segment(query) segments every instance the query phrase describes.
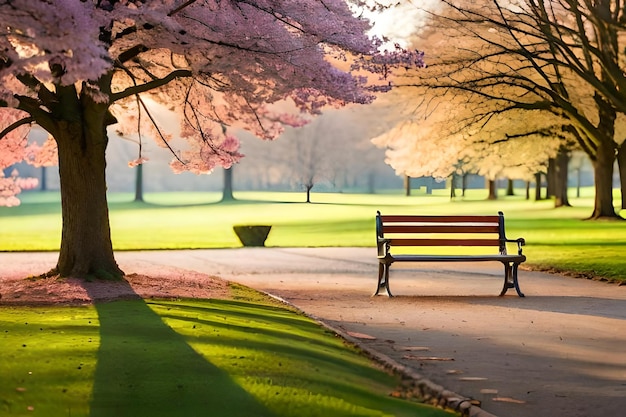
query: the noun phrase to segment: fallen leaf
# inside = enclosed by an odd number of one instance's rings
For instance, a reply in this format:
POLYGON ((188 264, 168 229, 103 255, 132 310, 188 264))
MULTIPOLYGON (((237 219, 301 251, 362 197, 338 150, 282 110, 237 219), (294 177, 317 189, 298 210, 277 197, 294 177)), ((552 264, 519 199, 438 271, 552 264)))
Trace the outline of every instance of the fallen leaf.
POLYGON ((493 395, 498 394, 498 390, 496 389, 481 389, 480 392, 482 394, 489 394, 493 395))
POLYGON ((406 347, 403 347, 402 350, 407 351, 427 351, 431 350, 427 347, 419 346, 410 346, 406 347))
POLYGON ((508 397, 495 397, 491 400, 498 402, 503 402, 519 404, 523 404, 527 403, 525 401, 512 398, 508 397))
POLYGON ((355 332, 347 332, 348 335, 355 338, 362 339, 371 340, 375 340, 376 338, 376 337, 369 335, 361 333, 355 332))
POLYGON ((423 356, 407 355, 406 355, 405 356, 404 354, 403 359, 417 360, 422 361, 453 361, 456 359, 447 357, 423 356))

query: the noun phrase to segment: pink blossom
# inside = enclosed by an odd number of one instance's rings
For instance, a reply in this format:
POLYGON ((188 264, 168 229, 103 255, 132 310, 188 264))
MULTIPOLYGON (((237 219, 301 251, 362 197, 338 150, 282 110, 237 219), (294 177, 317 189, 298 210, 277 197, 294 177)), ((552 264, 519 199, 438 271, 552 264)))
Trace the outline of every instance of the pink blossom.
POLYGON ((3 171, 0 169, 0 206, 14 207, 19 205, 20 201, 16 196, 23 190, 36 188, 38 184, 38 179, 34 178, 20 178, 18 172, 14 169, 12 172, 10 177, 5 177, 3 171))
POLYGON ((144 163, 148 161, 148 158, 142 157, 140 157, 128 162, 128 166, 132 168, 133 168, 144 163))
POLYGON ((31 143, 25 148, 26 155, 24 159, 28 164, 36 167, 49 166, 55 166, 58 162, 58 152, 56 143, 53 137, 49 135, 45 142, 41 146, 36 143, 31 143))
MULTIPOLYGON (((18 128, 10 132, 4 137, 0 139, 0 170, 10 166, 23 160, 26 154, 27 136, 30 129, 30 125, 23 125, 18 128)), ((16 109, 0 108, 0 130, 3 130, 14 123, 28 116, 26 113, 16 109)))
MULTIPOLYGON (((238 140, 226 132, 244 129, 263 139, 274 139, 283 132, 285 126, 302 126, 310 120, 297 112, 316 115, 326 108, 342 106, 349 103, 371 103, 377 92, 390 89, 388 77, 393 69, 423 66, 423 53, 397 48, 379 53, 380 40, 368 37, 370 22, 356 16, 344 0, 258 0, 199 0, 191 2, 168 0, 141 1, 21 0, 0 3, 3 28, 0 33, 0 106, 41 103, 30 115, 35 118, 52 115, 61 91, 76 91, 80 104, 109 109, 117 116, 119 132, 153 138, 159 145, 169 149, 171 137, 183 137, 189 144, 172 165, 172 169, 206 173, 218 166, 229 167, 241 158, 238 140), (276 111, 271 105, 290 102, 290 111, 276 111), (165 80, 156 88, 146 87, 157 80, 165 80), (149 103, 160 103, 167 111, 154 107, 149 103)), ((35 166, 44 166, 57 162, 56 143, 52 138, 42 145, 28 144, 25 139, 29 127, 25 125, 0 140, 0 167, 7 167, 23 159, 35 166)), ((0 127, 9 126, 25 114, 0 112, 0 127)), ((41 126, 53 130, 51 120, 34 120, 41 126)), ((145 161, 141 156, 128 164, 133 167, 145 161)))

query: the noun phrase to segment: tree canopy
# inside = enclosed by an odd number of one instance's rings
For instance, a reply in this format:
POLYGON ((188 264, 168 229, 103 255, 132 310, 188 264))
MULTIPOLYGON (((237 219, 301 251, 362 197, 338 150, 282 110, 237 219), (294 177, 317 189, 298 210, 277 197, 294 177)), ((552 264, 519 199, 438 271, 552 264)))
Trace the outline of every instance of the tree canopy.
MULTIPOLYGON (((452 124, 461 135, 448 135, 449 146, 467 150, 463 143, 473 136, 479 145, 492 139, 499 143, 505 140, 514 140, 518 145, 510 146, 510 150, 519 149, 521 154, 531 147, 528 141, 533 141, 548 154, 559 148, 544 140, 550 136, 568 141, 572 139, 587 153, 594 165, 596 184, 596 200, 592 218, 615 218, 612 195, 612 174, 615 157, 622 155, 624 138, 617 135, 619 119, 618 113, 623 112, 624 56, 624 7, 621 1, 609 0, 555 1, 521 0, 511 1, 489 0, 467 3, 443 0, 438 10, 426 13, 431 18, 420 34, 421 41, 434 46, 429 62, 429 70, 418 74, 415 81, 405 83, 420 92, 415 100, 420 108, 419 116, 435 114, 434 108, 442 105, 447 134, 452 124)), ((516 160, 502 161, 515 164, 516 160)))
MULTIPOLYGON (((207 172, 218 166, 229 167, 241 157, 234 131, 243 128, 266 140, 276 137, 284 126, 301 123, 300 118, 271 105, 287 101, 296 110, 317 114, 326 106, 372 102, 375 92, 390 88, 380 80, 392 65, 421 66, 422 53, 396 50, 380 53, 381 41, 368 36, 369 22, 356 16, 367 2, 355 1, 350 5, 341 0, 309 1, 275 0, 60 0, 52 2, 35 0, 0 0, 3 25, 0 29, 0 106, 19 110, 0 110, 0 168, 14 162, 4 154, 15 154, 13 142, 23 139, 20 127, 34 122, 53 136, 58 152, 63 221, 60 257, 55 272, 66 275, 105 271, 101 274, 120 275, 111 250, 104 168, 106 164, 107 126, 115 125, 121 131, 129 129, 149 134, 174 153, 173 168, 207 172), (185 149, 172 149, 167 126, 159 125, 158 114, 150 111, 149 100, 165 104, 180 117, 180 135, 188 141, 185 149)), ((140 154, 136 163, 144 161, 140 154)))

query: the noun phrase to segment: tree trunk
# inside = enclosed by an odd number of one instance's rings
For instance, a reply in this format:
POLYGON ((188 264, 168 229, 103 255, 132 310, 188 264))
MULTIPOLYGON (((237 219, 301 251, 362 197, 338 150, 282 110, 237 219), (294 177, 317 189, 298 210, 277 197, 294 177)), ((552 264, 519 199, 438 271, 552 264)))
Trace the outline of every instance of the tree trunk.
POLYGON ((546 198, 548 199, 555 196, 556 172, 556 162, 555 158, 549 158, 548 163, 546 178, 546 198))
POLYGON ((59 168, 62 209, 62 233, 59 257, 55 272, 63 276, 84 277, 92 277, 104 279, 117 279, 123 275, 114 258, 110 232, 108 207, 106 193, 105 162, 105 153, 108 141, 102 119, 95 115, 91 115, 96 120, 79 122, 62 121, 58 122, 58 130, 55 136, 58 146, 59 168))
POLYGON ((405 196, 410 196, 411 194, 411 177, 407 175, 405 175, 404 178, 404 184, 405 192, 405 196))
POLYGON ((541 192, 542 188, 541 182, 542 178, 542 174, 538 171, 535 175, 535 180, 536 184, 535 191, 535 201, 540 201, 542 198, 541 192))
POLYGON ((607 218, 612 219, 619 218, 615 211, 613 204, 613 173, 616 156, 617 146, 616 142, 614 141, 616 113, 615 109, 608 103, 596 92, 594 98, 598 108, 599 121, 597 129, 598 133, 596 138, 596 150, 592 160, 594 168, 595 180, 595 193, 594 210, 591 216, 591 219, 607 218))
POLYGON ((525 198, 526 200, 530 200, 530 181, 525 181, 525 198))
POLYGON ((144 201, 143 196, 143 164, 140 164, 135 167, 137 169, 136 173, 135 184, 135 197, 134 201, 137 202, 142 202, 144 201))
POLYGON ((613 205, 613 173, 615 158, 615 152, 613 147, 606 143, 601 142, 597 150, 593 163, 595 179, 595 191, 594 210, 590 218, 592 219, 609 218, 618 218, 613 205))
POLYGON ((311 191, 313 187, 313 185, 307 185, 305 186, 306 190, 306 203, 311 203, 311 191))
POLYGON ((626 210, 626 142, 623 142, 618 149, 617 157, 619 174, 620 179, 621 201, 621 209, 626 210))
POLYGON ((496 180, 488 180, 488 189, 489 191, 488 200, 496 200, 497 198, 497 184, 496 180))
POLYGON ((514 181, 511 179, 507 179, 507 188, 506 195, 509 196, 514 196, 514 181))
POLYGON ((233 167, 231 167, 223 170, 223 190, 222 201, 234 201, 233 190, 233 167))
POLYGON ((453 173, 451 176, 450 183, 450 198, 453 199, 456 197, 456 192, 455 181, 457 177, 456 174, 453 173))
POLYGON ((465 195, 467 187, 467 180, 468 174, 466 173, 464 173, 462 177, 462 196, 465 197, 465 195))
POLYGON ((568 197, 568 179, 569 153, 565 148, 559 150, 559 152, 555 160, 554 169, 554 184, 553 188, 555 199, 555 208, 567 206, 571 206, 568 197))
POLYGON ((46 166, 41 166, 41 173, 40 190, 42 191, 46 191, 47 189, 47 173, 46 166))

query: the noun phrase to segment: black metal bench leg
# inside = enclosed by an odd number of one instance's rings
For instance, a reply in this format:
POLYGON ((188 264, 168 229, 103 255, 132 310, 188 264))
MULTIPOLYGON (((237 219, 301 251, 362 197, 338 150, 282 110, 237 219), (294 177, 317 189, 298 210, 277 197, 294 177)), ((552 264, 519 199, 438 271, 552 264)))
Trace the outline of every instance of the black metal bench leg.
POLYGON ((509 288, 515 288, 515 289, 519 297, 526 297, 520 290, 517 277, 517 273, 519 264, 515 263, 503 262, 505 270, 504 279, 504 283, 503 288, 499 296, 505 295, 509 288))
POLYGON ((504 268, 505 269, 504 274, 504 283, 503 288, 499 296, 504 296, 508 290, 511 286, 510 282, 511 268, 510 264, 508 263, 503 262, 504 268))
POLYGON ((374 296, 378 295, 380 291, 384 273, 384 265, 383 263, 379 263, 378 279, 377 286, 375 293, 372 295, 374 296))
POLYGON ((514 287, 519 297, 525 297, 525 296, 521 291, 519 287, 518 278, 518 268, 519 264, 515 263, 512 267, 512 275, 514 287))
POLYGON ((390 264, 381 263, 379 263, 379 268, 377 288, 373 296, 379 295, 381 288, 384 287, 389 297, 393 297, 390 291, 389 286, 389 270, 390 264))

